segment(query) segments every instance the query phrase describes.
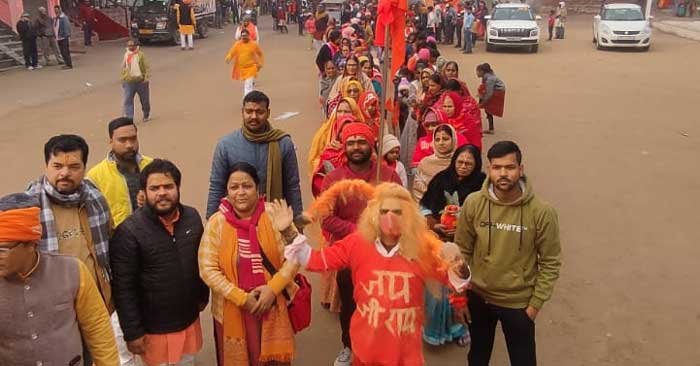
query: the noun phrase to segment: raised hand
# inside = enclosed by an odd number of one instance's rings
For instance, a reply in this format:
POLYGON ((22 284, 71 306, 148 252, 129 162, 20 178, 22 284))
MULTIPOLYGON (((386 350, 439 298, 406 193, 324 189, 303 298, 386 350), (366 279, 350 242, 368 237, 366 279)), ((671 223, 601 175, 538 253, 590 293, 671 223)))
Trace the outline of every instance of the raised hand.
POLYGON ((289 228, 293 224, 294 215, 291 207, 287 205, 286 200, 279 200, 277 199, 267 205, 266 208, 267 213, 272 221, 273 227, 276 231, 282 232, 289 228))

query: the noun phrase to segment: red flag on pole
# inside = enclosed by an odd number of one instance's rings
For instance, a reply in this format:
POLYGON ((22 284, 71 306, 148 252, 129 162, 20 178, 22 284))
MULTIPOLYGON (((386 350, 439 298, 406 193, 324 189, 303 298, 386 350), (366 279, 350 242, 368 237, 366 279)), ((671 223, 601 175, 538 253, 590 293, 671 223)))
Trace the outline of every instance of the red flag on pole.
POLYGON ((385 30, 388 24, 391 40, 391 47, 392 51, 391 60, 391 75, 387 76, 386 80, 393 80, 394 76, 404 61, 405 57, 405 43, 404 32, 406 20, 407 0, 379 0, 374 44, 384 48, 385 36, 385 30))

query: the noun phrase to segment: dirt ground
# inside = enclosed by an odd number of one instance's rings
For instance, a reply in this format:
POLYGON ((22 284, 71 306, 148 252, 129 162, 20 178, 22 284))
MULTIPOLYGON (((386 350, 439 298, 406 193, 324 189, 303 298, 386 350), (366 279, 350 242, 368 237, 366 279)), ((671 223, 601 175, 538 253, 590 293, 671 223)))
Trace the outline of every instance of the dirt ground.
MULTIPOLYGON (((448 59, 456 59, 472 92, 476 92, 475 64, 488 61, 507 86, 506 117, 496 121, 497 135, 484 138, 486 147, 500 139, 513 139, 523 148, 526 171, 534 183, 535 192, 558 208, 565 262, 553 297, 537 318, 538 357, 541 365, 698 365, 700 357, 700 292, 697 285, 700 235, 696 230, 700 192, 697 169, 700 164, 700 113, 697 100, 700 91, 699 44, 656 32, 650 53, 594 50, 589 16, 571 17, 565 41, 543 42, 537 55, 515 52, 485 53, 482 43, 473 55, 463 55, 451 47, 441 49, 448 59)), ((0 160, 6 162, 0 185, 3 194, 21 190, 43 171, 42 146, 51 135, 77 132, 91 143, 90 166, 107 154, 107 121, 121 114, 121 89, 118 79, 123 43, 105 43, 76 58, 74 71, 62 71, 54 67, 32 72, 21 70, 0 74, 0 160)), ((153 67, 151 89, 154 121, 139 125, 142 153, 175 161, 183 172, 182 201, 204 212, 212 151, 218 138, 240 126, 241 84, 230 81, 230 68, 222 61, 232 39, 232 27, 197 42, 195 52, 183 52, 168 46, 143 47, 153 67)), ((321 122, 316 96, 317 85, 312 52, 308 50, 308 38, 297 37, 293 24, 288 35, 272 34, 269 19, 264 19, 262 46, 267 60, 257 87, 270 95, 273 117, 284 112, 300 112, 294 117, 272 123, 292 133, 303 170, 311 137, 321 122)), ((330 365, 340 347, 336 317, 317 306, 311 328, 298 336, 298 365, 330 365)), ((427 365, 466 365, 466 350, 453 345, 426 350, 427 365)), ((214 365, 209 316, 203 316, 207 342, 197 365, 214 365)), ((508 365, 504 344, 499 334, 492 365, 508 365)), ((301 179, 306 204, 311 198, 306 171, 301 179)))

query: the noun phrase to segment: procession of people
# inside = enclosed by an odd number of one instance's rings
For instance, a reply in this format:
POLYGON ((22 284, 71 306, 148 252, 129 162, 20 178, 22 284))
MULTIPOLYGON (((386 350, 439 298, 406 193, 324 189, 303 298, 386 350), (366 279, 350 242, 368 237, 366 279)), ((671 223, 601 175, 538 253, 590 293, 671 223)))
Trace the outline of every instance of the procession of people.
MULTIPOLYGON (((483 134, 497 134, 493 117, 504 117, 506 86, 489 63, 477 63, 472 70, 483 83, 469 86, 460 76, 458 60, 447 60, 439 48, 452 45, 471 53, 472 42, 484 34, 478 24, 487 10, 484 2, 438 1, 412 6, 390 31, 403 47, 384 43, 383 4, 346 1, 337 20, 319 5, 303 19, 304 8, 276 4, 275 27, 285 27, 292 19, 309 32, 316 50, 308 65, 317 71, 319 116, 309 151, 298 151, 291 135, 270 122, 271 99, 254 82, 265 61, 257 25, 245 16, 224 59, 233 63, 231 77, 244 83, 240 113, 241 127, 222 137, 214 148, 209 179, 190 176, 173 161, 141 155, 133 98, 139 94, 145 121, 150 120, 149 66, 137 42, 129 41, 122 65, 123 115, 105 125, 111 152, 88 171, 89 146, 82 136, 64 133, 49 138, 44 147, 45 171, 29 187, 0 198, 0 349, 1 365, 193 365, 206 339, 214 341, 218 366, 292 365, 298 356, 294 335, 309 327, 312 308, 319 306, 337 315, 341 337, 333 366, 367 365, 404 366, 424 365, 423 343, 440 346, 450 343, 469 348, 464 357, 471 366, 489 365, 497 322, 501 323, 512 365, 536 366, 535 319, 551 296, 562 264, 557 211, 536 194, 531 180, 525 175, 523 150, 513 141, 484 142, 483 134), (208 184, 205 215, 179 198, 185 175, 187 184, 208 184), (320 303, 311 302, 308 272, 318 272, 320 303), (302 200, 301 162, 309 176, 313 197, 302 200), (204 334, 201 322, 213 322, 213 334, 204 334), (209 305, 212 317, 201 317, 209 305)), ((183 49, 194 47, 188 29, 195 21, 187 0, 177 10, 183 49)), ((36 56, 29 54, 28 63, 36 66, 36 56)))

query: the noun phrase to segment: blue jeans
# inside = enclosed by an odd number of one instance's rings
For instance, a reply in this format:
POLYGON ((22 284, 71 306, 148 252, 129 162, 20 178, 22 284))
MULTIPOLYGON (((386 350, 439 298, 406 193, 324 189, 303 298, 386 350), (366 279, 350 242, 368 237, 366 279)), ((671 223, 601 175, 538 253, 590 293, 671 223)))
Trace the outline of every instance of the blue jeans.
POLYGON ((124 116, 133 119, 134 115, 134 97, 138 94, 142 109, 144 118, 148 118, 150 114, 150 104, 149 81, 134 83, 128 83, 126 82, 122 83, 124 93, 123 112, 124 116))
POLYGON ((464 52, 471 53, 472 51, 472 47, 473 43, 472 38, 473 35, 470 29, 467 29, 463 31, 463 35, 464 41, 463 39, 464 44, 463 49, 464 52))

